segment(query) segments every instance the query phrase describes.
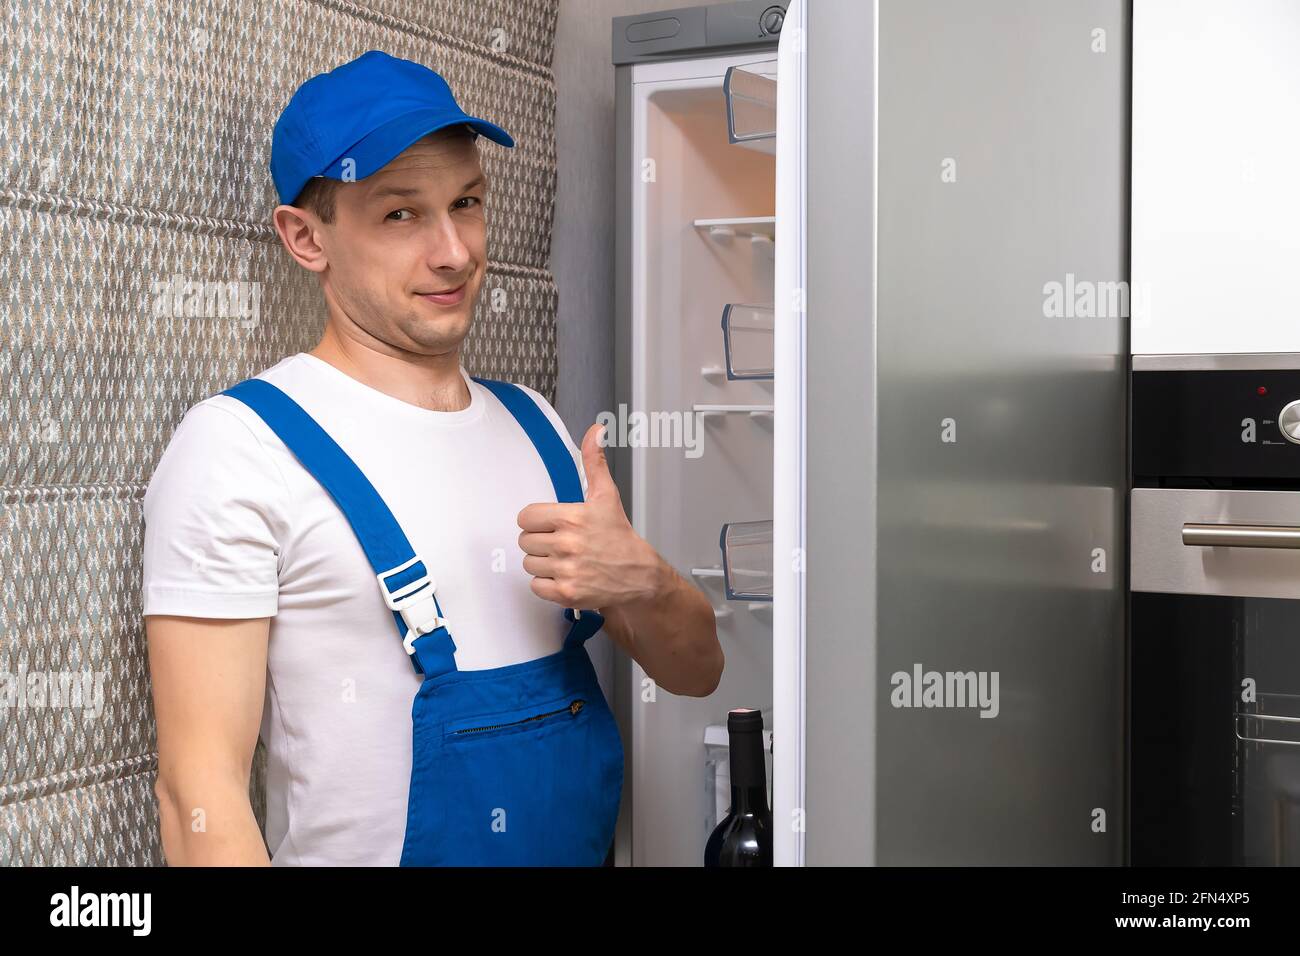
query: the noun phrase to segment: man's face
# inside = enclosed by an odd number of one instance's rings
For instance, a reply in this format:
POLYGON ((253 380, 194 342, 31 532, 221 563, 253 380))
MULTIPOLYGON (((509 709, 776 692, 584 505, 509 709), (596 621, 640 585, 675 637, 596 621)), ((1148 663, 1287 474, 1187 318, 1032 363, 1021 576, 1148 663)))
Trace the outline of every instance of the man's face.
POLYGON ((487 261, 485 210, 487 188, 476 143, 468 137, 433 134, 415 143, 377 173, 337 189, 335 224, 325 227, 322 242, 329 263, 324 275, 326 293, 359 328, 391 346, 425 356, 456 350, 467 335, 487 261))

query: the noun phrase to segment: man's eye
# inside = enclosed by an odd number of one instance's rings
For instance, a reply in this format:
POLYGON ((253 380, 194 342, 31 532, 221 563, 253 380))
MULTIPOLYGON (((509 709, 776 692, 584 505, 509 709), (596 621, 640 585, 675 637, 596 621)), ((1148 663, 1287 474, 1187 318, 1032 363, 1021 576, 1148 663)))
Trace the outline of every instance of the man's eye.
POLYGON ((400 210, 395 210, 389 213, 385 218, 394 221, 406 221, 404 220, 393 220, 392 217, 399 215, 402 213, 409 213, 412 211, 408 209, 398 209, 400 210))
MULTIPOLYGON (((466 196, 456 201, 456 204, 463 203, 467 201, 480 205, 483 203, 478 197, 466 196)), ((460 206, 457 208, 468 208, 470 207, 460 206)))

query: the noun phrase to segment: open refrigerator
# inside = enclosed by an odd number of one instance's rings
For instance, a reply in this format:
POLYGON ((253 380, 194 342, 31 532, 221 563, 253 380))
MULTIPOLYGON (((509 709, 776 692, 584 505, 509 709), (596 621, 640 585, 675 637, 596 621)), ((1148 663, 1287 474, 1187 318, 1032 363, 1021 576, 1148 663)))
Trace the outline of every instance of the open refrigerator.
MULTIPOLYGON (((634 528, 712 600, 727 667, 709 698, 681 697, 656 688, 636 663, 619 654, 612 698, 629 759, 614 857, 618 865, 700 865, 708 832, 727 810, 726 713, 737 706, 763 710, 776 864, 1113 862, 1122 859, 1124 335, 1120 320, 1063 330, 1042 328, 1042 282, 1071 270, 1123 277, 1124 260, 1127 16, 1123 0, 1088 0, 1071 12, 996 0, 1000 20, 954 0, 796 0, 715 4, 613 19, 617 130, 615 395, 619 432, 606 451, 634 528), (990 170, 984 198, 938 207, 929 181, 947 152, 925 136, 939 130, 961 144, 964 118, 985 112, 1027 84, 1037 90, 965 149, 1016 148, 1059 167, 1034 185, 1016 168, 990 170), (923 663, 1002 673, 1002 719, 890 706, 890 677, 923 663), (1016 46, 1017 29, 1037 29, 1063 44, 1100 21, 1113 27, 1115 55, 1087 80, 1061 76, 1056 64, 1016 46), (990 209, 1018 195, 1033 214, 1091 208, 1085 222, 1053 223, 1051 239, 1031 254, 985 237, 990 209), (1038 111, 1090 110, 1093 143, 1064 156, 1038 111), (965 257, 942 282, 927 257, 946 242, 965 257), (936 449, 940 421, 957 418, 967 444, 936 449), (972 82, 962 58, 983 46, 992 76, 972 82), (976 297, 972 311, 942 297, 953 287, 976 297), (1070 414, 1069 432, 1053 426, 1053 415, 1070 414), (1093 571, 1098 548, 1111 574, 1093 571)), ((1034 241, 1033 215, 1009 228, 1022 243, 1034 241)))
POLYGON ((773 573, 775 422, 776 135, 777 37, 748 51, 637 64, 629 72, 632 175, 619 181, 631 187, 629 339, 618 348, 631 365, 620 376, 619 405, 644 413, 642 438, 615 452, 615 472, 630 478, 625 498, 634 527, 711 598, 727 663, 720 688, 707 699, 679 697, 655 690, 635 662, 623 682, 630 692, 632 788, 631 841, 636 865, 698 865, 709 833, 726 812, 729 796, 726 715, 730 706, 746 706, 762 710, 770 792, 775 784, 773 752, 782 750, 774 723, 773 573))

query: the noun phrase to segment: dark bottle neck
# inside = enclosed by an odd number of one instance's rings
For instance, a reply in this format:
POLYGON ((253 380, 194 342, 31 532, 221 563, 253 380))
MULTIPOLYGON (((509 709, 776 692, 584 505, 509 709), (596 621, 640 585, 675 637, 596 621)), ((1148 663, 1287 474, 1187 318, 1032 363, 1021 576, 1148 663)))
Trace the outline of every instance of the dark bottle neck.
POLYGON ((733 814, 737 815, 756 814, 764 814, 768 812, 767 793, 765 785, 760 787, 738 787, 733 784, 731 788, 731 806, 733 814))
POLYGON ((768 812, 766 773, 762 735, 760 731, 732 732, 729 742, 729 768, 731 791, 731 810, 733 814, 764 813, 768 812))

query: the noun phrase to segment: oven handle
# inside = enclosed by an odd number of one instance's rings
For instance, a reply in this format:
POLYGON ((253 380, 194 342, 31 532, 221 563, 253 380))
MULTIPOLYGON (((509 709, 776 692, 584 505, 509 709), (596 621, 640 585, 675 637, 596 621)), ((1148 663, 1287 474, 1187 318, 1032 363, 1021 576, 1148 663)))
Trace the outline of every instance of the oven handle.
POLYGON ((1300 527, 1290 526, 1211 524, 1185 523, 1182 528, 1182 542, 1186 546, 1242 547, 1263 548, 1300 549, 1300 527))
POLYGON ((1238 739, 1245 742, 1275 744, 1291 746, 1300 746, 1300 741, 1269 738, 1259 738, 1242 735, 1239 729, 1239 723, 1242 718, 1266 721, 1272 721, 1290 723, 1300 723, 1300 718, 1292 717, 1236 712, 1234 723, 1234 732, 1238 739))

